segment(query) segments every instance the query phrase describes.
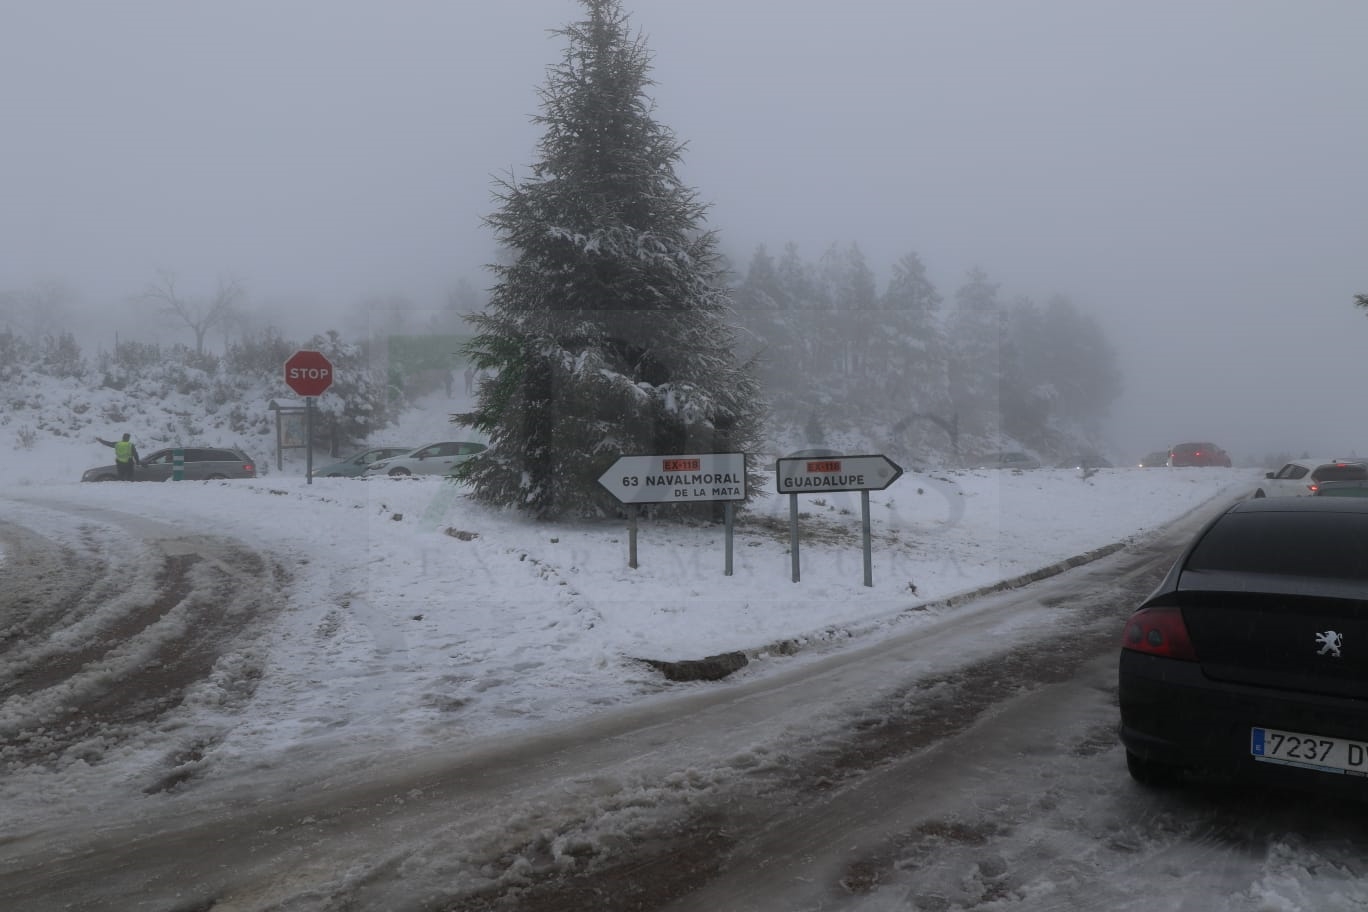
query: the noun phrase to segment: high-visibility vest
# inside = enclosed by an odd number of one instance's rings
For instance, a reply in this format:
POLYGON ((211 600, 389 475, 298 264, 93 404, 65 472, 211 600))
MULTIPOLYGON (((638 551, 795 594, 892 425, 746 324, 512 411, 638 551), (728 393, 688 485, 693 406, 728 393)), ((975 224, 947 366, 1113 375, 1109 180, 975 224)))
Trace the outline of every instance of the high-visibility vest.
POLYGON ((114 447, 116 462, 122 463, 127 462, 131 459, 133 445, 131 441, 122 440, 115 443, 114 447))

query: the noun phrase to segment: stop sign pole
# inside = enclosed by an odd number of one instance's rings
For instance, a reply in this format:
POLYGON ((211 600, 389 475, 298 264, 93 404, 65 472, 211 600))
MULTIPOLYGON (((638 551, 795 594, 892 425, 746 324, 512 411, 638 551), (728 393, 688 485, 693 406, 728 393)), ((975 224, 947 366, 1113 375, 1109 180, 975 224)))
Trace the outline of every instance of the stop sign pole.
POLYGON ((328 358, 320 352, 311 350, 298 350, 284 363, 284 380, 295 394, 304 397, 306 425, 306 484, 312 484, 313 416, 314 399, 328 389, 333 381, 333 367, 328 358))

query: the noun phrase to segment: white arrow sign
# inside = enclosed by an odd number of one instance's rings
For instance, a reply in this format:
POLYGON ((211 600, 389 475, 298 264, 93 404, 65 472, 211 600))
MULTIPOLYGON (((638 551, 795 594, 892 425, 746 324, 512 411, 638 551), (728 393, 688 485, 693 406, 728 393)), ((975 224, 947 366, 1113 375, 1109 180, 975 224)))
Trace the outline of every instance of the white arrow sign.
POLYGON ((621 502, 634 504, 700 501, 742 501, 746 499, 745 454, 738 453, 719 454, 643 455, 621 457, 597 480, 621 502))
POLYGON ((884 455, 856 455, 821 457, 788 457, 778 459, 776 465, 778 493, 792 494, 885 489, 900 477, 903 470, 884 455))

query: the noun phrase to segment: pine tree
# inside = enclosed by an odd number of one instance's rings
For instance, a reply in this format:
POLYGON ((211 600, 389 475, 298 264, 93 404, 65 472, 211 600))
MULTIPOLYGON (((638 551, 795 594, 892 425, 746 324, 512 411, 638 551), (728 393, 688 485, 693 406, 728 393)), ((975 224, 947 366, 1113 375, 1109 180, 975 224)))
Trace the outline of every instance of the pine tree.
POLYGON ((942 297, 930 279, 918 254, 910 252, 894 264, 891 277, 881 300, 885 326, 870 338, 871 358, 876 359, 894 415, 900 415, 900 428, 907 432, 907 446, 919 449, 946 442, 948 434, 952 434, 954 410, 949 394, 947 341, 940 314, 942 297))
POLYGON ((1048 427, 1057 410, 1058 391, 1053 382, 1058 369, 1068 369, 1053 360, 1053 344, 1040 308, 1028 296, 1017 299, 1006 312, 1005 335, 1001 353, 1002 377, 1000 391, 1001 420, 1004 432, 1016 441, 1041 449, 1049 448, 1048 427))
POLYGON ((768 401, 773 405, 791 382, 793 353, 800 343, 789 320, 790 303, 779 277, 775 261, 762 244, 754 253, 745 276, 734 291, 735 306, 743 335, 742 352, 754 360, 756 373, 768 401))
POLYGON ((1076 422, 1090 431, 1097 432, 1109 414, 1111 405, 1121 395, 1123 382, 1116 365, 1117 357, 1100 325, 1092 315, 1081 311, 1067 297, 1056 295, 1049 300, 1043 314, 1044 334, 1049 341, 1050 380, 1059 393, 1058 410, 1063 417, 1076 422))
POLYGON ((1047 449, 1060 434, 1098 438, 1113 401, 1120 395, 1122 378, 1115 365, 1116 355, 1094 317, 1079 310, 1066 296, 1054 295, 1042 309, 1026 298, 1018 300, 1008 313, 1007 338, 1003 353, 1004 377, 1001 402, 1004 430, 1019 441, 1047 449))
POLYGON ((785 306, 781 318, 787 325, 795 346, 788 354, 789 385, 786 391, 789 398, 808 407, 815 403, 819 404, 830 373, 825 351, 820 341, 827 312, 831 307, 831 303, 810 264, 802 258, 795 242, 787 242, 776 265, 776 276, 785 306))
POLYGON ((1000 433, 1001 425, 999 394, 1003 377, 1002 346, 1004 311, 997 298, 998 285, 989 281, 987 273, 978 267, 969 270, 965 283, 955 293, 955 306, 950 315, 947 332, 949 347, 948 371, 951 400, 960 421, 968 432, 990 438, 1000 433))
POLYGON ((832 306, 830 311, 825 313, 821 337, 827 350, 828 368, 838 389, 845 391, 852 389, 851 377, 866 375, 862 358, 875 327, 872 317, 877 301, 877 282, 858 245, 852 244, 844 248, 832 245, 822 257, 818 266, 818 274, 832 306))
POLYGON ((530 176, 520 181, 510 175, 496 185, 500 208, 486 220, 512 256, 491 268, 497 278, 487 313, 471 316, 476 333, 464 352, 478 368, 493 371, 472 411, 452 418, 488 434, 492 447, 481 457, 465 464, 462 475, 481 502, 515 507, 539 518, 604 515, 620 507, 596 480, 620 455, 749 451, 758 445, 763 408, 752 371, 734 360, 730 302, 714 234, 703 227, 706 208, 675 174, 683 146, 653 117, 654 105, 647 97, 651 57, 641 36, 632 34, 618 0, 580 0, 588 17, 557 31, 569 44, 560 63, 549 68, 536 123, 545 129, 530 176))

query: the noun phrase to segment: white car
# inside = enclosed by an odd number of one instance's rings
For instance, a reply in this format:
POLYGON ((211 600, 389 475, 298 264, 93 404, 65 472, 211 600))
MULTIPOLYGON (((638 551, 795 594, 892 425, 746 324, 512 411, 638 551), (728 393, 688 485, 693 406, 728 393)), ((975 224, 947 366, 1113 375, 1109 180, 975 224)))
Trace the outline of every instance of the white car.
POLYGON ((1275 496, 1309 496, 1315 493, 1320 482, 1347 480, 1361 481, 1368 480, 1368 464, 1356 461, 1330 458, 1302 459, 1290 461, 1274 472, 1267 472, 1252 496, 1256 498, 1275 496))
POLYGON ((368 465, 365 477, 385 476, 400 477, 419 475, 449 475, 456 466, 487 449, 486 444, 469 441, 444 441, 425 445, 401 455, 379 460, 368 465))

